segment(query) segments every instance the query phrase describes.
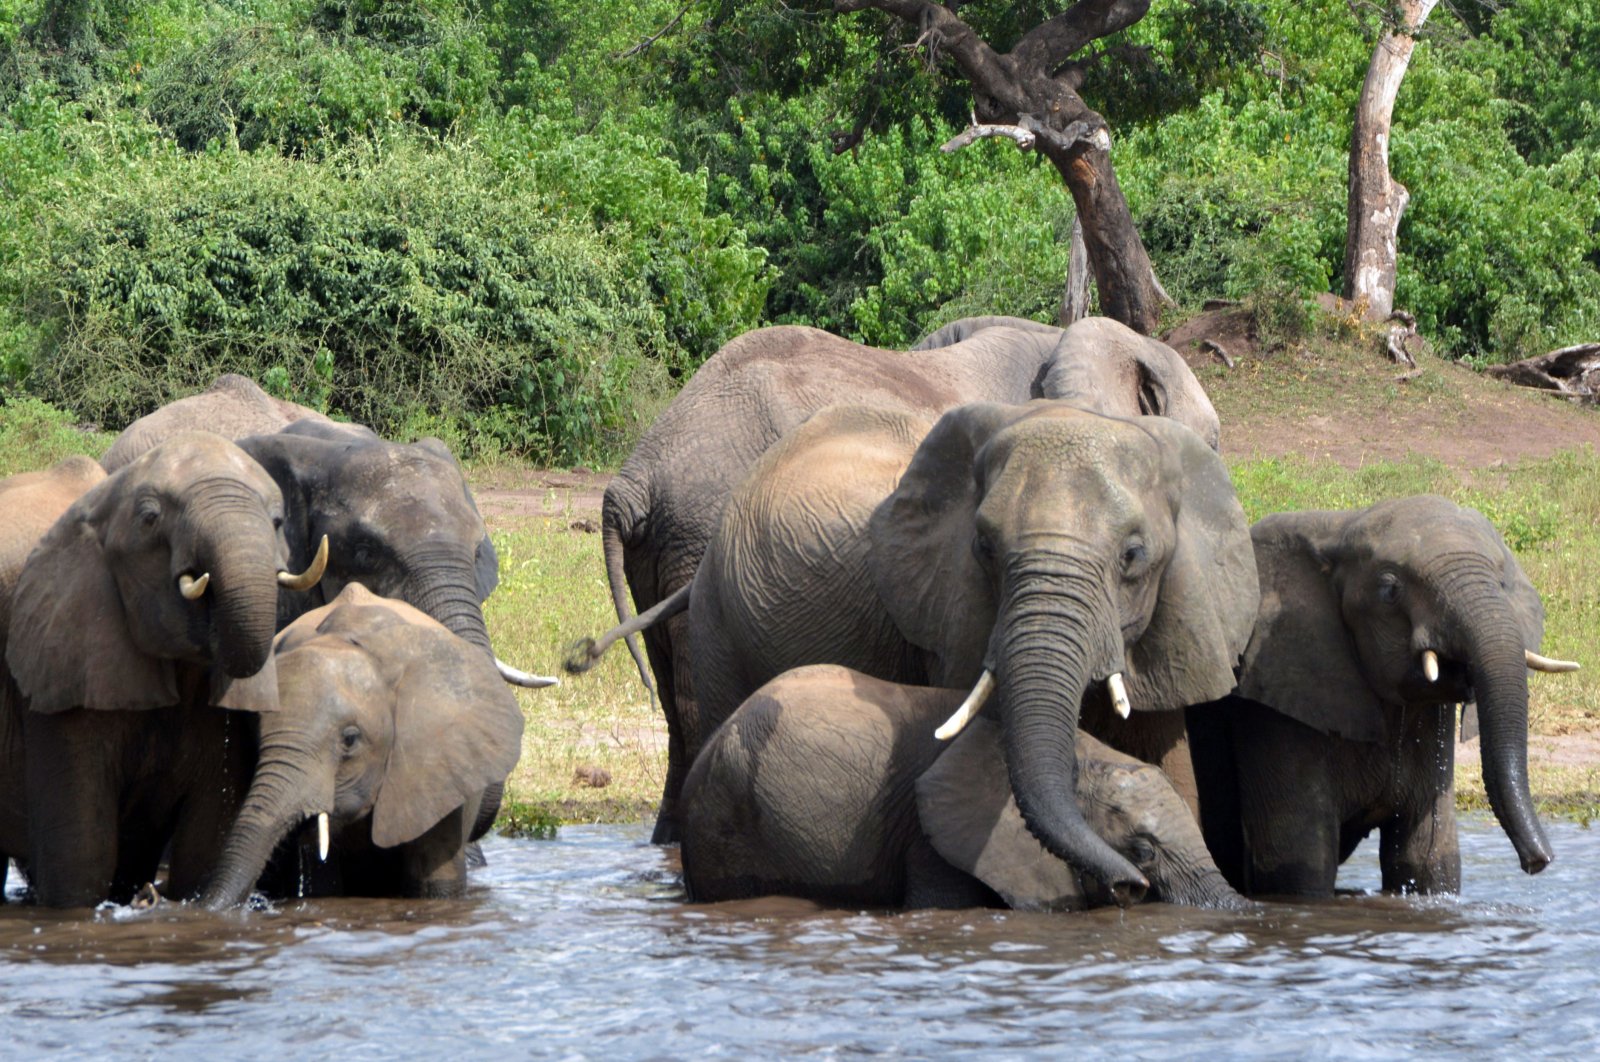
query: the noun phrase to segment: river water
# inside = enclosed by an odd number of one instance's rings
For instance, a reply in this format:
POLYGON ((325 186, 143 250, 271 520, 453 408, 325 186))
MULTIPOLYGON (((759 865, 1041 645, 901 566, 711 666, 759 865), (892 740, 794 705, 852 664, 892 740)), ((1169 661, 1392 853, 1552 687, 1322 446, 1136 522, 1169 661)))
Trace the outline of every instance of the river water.
MULTIPOLYGON (((1489 819, 1466 817, 1462 825, 1464 898, 1424 900, 1365 895, 1232 915, 1161 906, 1057 916, 985 911, 879 914, 827 911, 786 899, 707 908, 684 905, 673 852, 648 845, 646 827, 566 827, 555 841, 490 839, 470 897, 462 902, 332 900, 213 915, 175 905, 61 914, 14 905, 0 908, 0 1057, 149 1057, 176 1046, 178 1057, 281 1060, 331 1054, 341 1059, 574 1057, 605 1059, 889 1055, 918 1057, 1391 1058, 1404 1054, 1595 1058, 1600 1037, 1600 832, 1562 821, 1547 824, 1559 860, 1536 879, 1521 875, 1509 843, 1489 819)), ((1374 889, 1379 879, 1371 841, 1345 867, 1341 888, 1374 889)))

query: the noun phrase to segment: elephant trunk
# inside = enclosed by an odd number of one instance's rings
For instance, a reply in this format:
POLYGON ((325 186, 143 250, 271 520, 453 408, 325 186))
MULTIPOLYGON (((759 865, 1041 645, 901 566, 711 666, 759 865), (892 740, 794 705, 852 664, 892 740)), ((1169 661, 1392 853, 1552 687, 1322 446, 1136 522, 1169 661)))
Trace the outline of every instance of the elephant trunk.
POLYGON ((269 733, 264 725, 256 770, 246 797, 227 835, 215 871, 200 900, 208 909, 217 910, 243 903, 254 888, 278 844, 310 814, 332 807, 331 771, 317 771, 319 758, 303 735, 269 733))
POLYGON ((1497 579, 1487 580, 1473 591, 1451 590, 1445 600, 1460 602, 1455 619, 1463 631, 1472 685, 1476 695, 1481 737, 1481 758, 1485 787, 1495 815, 1515 847, 1525 873, 1539 873, 1555 858, 1535 811, 1529 787, 1527 764, 1528 696, 1525 648, 1518 624, 1504 598, 1497 579))
POLYGON ((198 523, 203 529, 196 562, 210 574, 206 595, 211 601, 213 654, 225 673, 236 679, 256 674, 268 661, 276 628, 278 594, 277 563, 280 553, 275 535, 254 497, 239 497, 237 492, 214 490, 201 497, 198 523))
POLYGON ((410 573, 404 597, 411 603, 466 641, 492 653, 490 640, 478 595, 476 574, 470 555, 458 556, 455 548, 431 550, 424 547, 407 556, 406 567, 410 573))
POLYGON ((1140 872, 1090 828, 1076 800, 1077 726, 1081 702, 1094 668, 1121 659, 1121 639, 1105 580, 1093 573, 1014 573, 1000 612, 1002 623, 996 647, 1008 772, 1016 802, 1029 831, 1054 855, 1105 884, 1121 905, 1141 900, 1150 885, 1140 872))
POLYGON ((1258 906, 1236 892, 1228 883, 1209 856, 1196 828, 1195 840, 1199 851, 1183 851, 1173 866, 1165 867, 1158 880, 1153 880, 1152 885, 1157 899, 1169 903, 1205 908, 1227 910, 1250 910, 1258 906))

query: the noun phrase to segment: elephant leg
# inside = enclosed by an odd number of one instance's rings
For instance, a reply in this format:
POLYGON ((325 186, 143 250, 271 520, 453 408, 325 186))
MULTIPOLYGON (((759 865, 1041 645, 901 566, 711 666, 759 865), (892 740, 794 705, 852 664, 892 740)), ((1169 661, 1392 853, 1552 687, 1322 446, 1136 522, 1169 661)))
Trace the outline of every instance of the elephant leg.
POLYGON ((1380 864, 1385 892, 1458 893, 1460 888, 1460 859, 1453 793, 1455 726, 1452 706, 1435 709, 1409 709, 1403 722, 1397 782, 1401 809, 1380 827, 1380 864))
POLYGON ((117 863, 119 810, 117 780, 103 757, 92 755, 103 747, 99 742, 74 740, 85 724, 85 708, 54 714, 29 713, 26 724, 25 769, 29 799, 29 877, 37 903, 53 907, 92 906, 110 894, 117 863))
POLYGON ((167 851, 166 840, 169 830, 144 830, 137 832, 123 830, 118 839, 116 864, 107 898, 115 903, 124 904, 130 901, 144 885, 154 883, 158 877, 162 856, 167 851))
POLYGON ((1265 706, 1239 699, 1231 724, 1237 765, 1242 837, 1247 856, 1244 871, 1244 891, 1254 895, 1332 896, 1335 887, 1341 840, 1339 768, 1320 733, 1265 706))
POLYGON ((1222 701, 1186 710, 1186 723, 1192 767, 1200 802, 1200 821, 1206 846, 1219 870, 1234 889, 1243 893, 1246 853, 1242 829, 1242 814, 1239 790, 1239 767, 1235 756, 1232 714, 1236 709, 1236 700, 1229 698, 1222 701))
POLYGON ((402 847, 402 868, 404 892, 407 896, 426 898, 456 898, 465 892, 467 876, 465 845, 467 832, 462 812, 447 816, 419 837, 402 847))
POLYGON ((657 690, 668 731, 668 764, 658 815, 651 841, 655 844, 678 843, 678 797, 690 765, 686 754, 682 720, 678 712, 680 673, 684 685, 688 684, 686 654, 681 660, 675 650, 681 643, 674 635, 687 637, 687 626, 674 617, 663 624, 645 631, 643 637, 647 657, 656 680, 657 690))
POLYGON ((979 880, 953 866, 938 855, 920 831, 909 845, 906 855, 904 897, 901 905, 907 909, 924 908, 957 909, 975 907, 1005 907, 1000 897, 979 880))

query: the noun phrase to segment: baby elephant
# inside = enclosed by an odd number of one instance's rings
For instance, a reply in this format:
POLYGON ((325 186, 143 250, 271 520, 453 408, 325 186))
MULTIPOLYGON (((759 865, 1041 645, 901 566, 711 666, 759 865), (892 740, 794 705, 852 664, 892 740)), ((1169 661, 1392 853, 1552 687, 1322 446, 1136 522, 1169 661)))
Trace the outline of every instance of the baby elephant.
POLYGON ((260 718, 260 752, 255 774, 204 901, 213 908, 239 903, 253 890, 280 841, 299 830, 299 866, 275 867, 263 886, 268 893, 457 896, 465 889, 465 849, 486 787, 501 785, 519 759, 523 719, 515 698, 499 676, 492 656, 416 609, 351 582, 332 603, 307 613, 279 633, 273 646, 281 708, 260 718))
MULTIPOLYGON (((682 859, 689 899, 704 902, 780 893, 843 906, 955 907, 1002 904, 1026 910, 1080 910, 1112 902, 1108 889, 1048 853, 1028 831, 1012 797, 998 727, 980 717, 947 745, 933 733, 958 708, 963 692, 894 684, 838 666, 819 665, 788 671, 757 690, 717 732, 694 762, 685 784, 682 859)), ((1246 908, 1212 864, 1196 821, 1163 772, 1079 734, 1076 796, 1090 828, 1139 868, 1151 885, 1151 899, 1205 907, 1246 908)))

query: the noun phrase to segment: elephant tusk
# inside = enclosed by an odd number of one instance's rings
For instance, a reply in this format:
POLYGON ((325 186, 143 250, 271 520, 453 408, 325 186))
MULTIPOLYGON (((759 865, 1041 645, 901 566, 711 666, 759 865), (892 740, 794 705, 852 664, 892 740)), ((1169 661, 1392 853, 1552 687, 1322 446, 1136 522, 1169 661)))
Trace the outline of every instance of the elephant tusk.
POLYGON ((1429 683, 1437 682, 1440 672, 1437 654, 1431 649, 1422 651, 1421 658, 1422 668, 1425 677, 1429 683))
POLYGON ((935 737, 940 740, 947 741, 957 736, 980 711, 995 689, 996 683, 993 673, 985 668, 973 689, 951 717, 935 731, 935 737))
POLYGON ((532 674, 513 667, 496 657, 495 664, 498 671, 503 680, 509 684, 525 688, 541 688, 559 685, 559 678, 532 674))
POLYGON ((202 574, 197 578, 187 573, 180 575, 178 582, 180 593, 186 600, 194 601, 202 597, 209 583, 209 572, 202 574))
POLYGON ((1121 718, 1128 719, 1131 714, 1131 707, 1121 673, 1114 673, 1106 679, 1107 686, 1114 709, 1121 718))
POLYGON ((317 552, 308 568, 303 572, 297 575, 281 570, 277 576, 279 584, 289 589, 300 591, 308 591, 317 585, 326 569, 329 552, 328 536, 323 534, 317 552))
POLYGON ((1527 666, 1534 670, 1547 673, 1561 673, 1575 671, 1581 668, 1580 663, 1573 661, 1567 661, 1545 657, 1530 650, 1525 650, 1525 658, 1527 666))
POLYGON ((328 813, 324 812, 317 815, 318 850, 320 861, 326 862, 330 849, 330 826, 328 813))

